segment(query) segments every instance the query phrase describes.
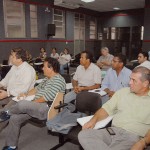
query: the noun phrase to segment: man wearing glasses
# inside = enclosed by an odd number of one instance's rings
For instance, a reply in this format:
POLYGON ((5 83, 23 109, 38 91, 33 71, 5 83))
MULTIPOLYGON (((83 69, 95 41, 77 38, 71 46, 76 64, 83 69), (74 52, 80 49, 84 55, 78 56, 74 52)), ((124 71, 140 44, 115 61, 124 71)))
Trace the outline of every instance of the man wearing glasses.
POLYGON ((108 70, 104 79, 102 82, 102 87, 101 85, 102 90, 104 90, 107 94, 107 95, 102 97, 102 102, 103 104, 112 97, 115 92, 120 89, 124 87, 128 87, 129 85, 131 70, 129 70, 129 69, 125 67, 126 63, 126 56, 125 56, 121 54, 116 54, 113 59, 112 62, 112 68, 111 68, 108 70))

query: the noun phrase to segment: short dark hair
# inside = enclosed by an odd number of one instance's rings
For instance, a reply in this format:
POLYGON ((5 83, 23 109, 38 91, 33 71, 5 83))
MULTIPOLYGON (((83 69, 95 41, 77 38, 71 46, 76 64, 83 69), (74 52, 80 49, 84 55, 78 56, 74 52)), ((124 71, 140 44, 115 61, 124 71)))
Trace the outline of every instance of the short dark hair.
POLYGON ((91 63, 92 62, 95 60, 93 60, 93 56, 91 52, 89 51, 82 51, 81 54, 85 53, 86 55, 86 59, 89 59, 91 63))
POLYGON ((59 73, 60 69, 60 65, 57 59, 49 57, 46 57, 44 61, 44 62, 48 62, 48 66, 49 68, 52 67, 55 73, 59 73))
POLYGON ((122 53, 117 53, 113 55, 115 56, 113 57, 118 57, 119 61, 123 63, 124 67, 126 64, 126 56, 121 54, 122 53))
POLYGON ((149 80, 148 81, 150 84, 150 69, 147 68, 143 66, 140 66, 135 68, 131 71, 134 73, 141 73, 141 81, 149 80))
POLYGON ((19 47, 20 48, 16 48, 12 49, 11 53, 12 52, 14 52, 16 55, 17 60, 18 59, 22 59, 23 62, 27 60, 27 55, 26 50, 23 49, 19 47))
POLYGON ((141 52, 138 54, 141 54, 145 57, 147 57, 147 61, 149 57, 148 52, 141 52))

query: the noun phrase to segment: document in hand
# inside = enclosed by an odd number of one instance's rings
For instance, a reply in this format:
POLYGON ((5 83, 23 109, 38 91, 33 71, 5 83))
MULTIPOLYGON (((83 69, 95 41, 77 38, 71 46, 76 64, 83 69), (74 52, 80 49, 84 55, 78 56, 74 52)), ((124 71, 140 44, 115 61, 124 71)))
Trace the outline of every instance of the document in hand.
MULTIPOLYGON (((92 129, 99 129, 105 127, 113 118, 113 116, 108 116, 107 118, 96 123, 95 127, 92 129)), ((80 118, 77 119, 77 122, 82 126, 90 120, 93 116, 92 114, 92 116, 88 116, 80 118)))
POLYGON ((95 89, 87 91, 90 92, 100 94, 102 96, 106 95, 107 93, 99 88, 100 89, 95 89))
POLYGON ((19 100, 23 100, 32 101, 34 99, 35 95, 31 95, 31 96, 24 97, 20 97, 20 99, 16 98, 18 97, 14 97, 11 99, 17 102, 21 101, 19 100))

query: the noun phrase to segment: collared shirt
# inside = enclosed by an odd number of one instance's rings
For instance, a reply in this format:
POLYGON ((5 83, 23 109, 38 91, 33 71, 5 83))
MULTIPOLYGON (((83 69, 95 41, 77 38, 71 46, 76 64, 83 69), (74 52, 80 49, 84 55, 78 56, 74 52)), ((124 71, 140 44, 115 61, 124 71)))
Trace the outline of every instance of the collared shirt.
POLYGON ((119 74, 118 77, 116 71, 114 69, 110 68, 107 72, 102 83, 101 87, 103 90, 107 88, 111 91, 116 91, 124 87, 128 87, 129 85, 130 78, 131 72, 131 70, 127 69, 129 68, 124 67, 123 68, 119 74))
POLYGON ((17 96, 21 93, 24 93, 28 91, 34 87, 36 76, 34 68, 26 62, 24 62, 19 66, 18 67, 13 65, 10 70, 5 77, 0 83, 2 85, 7 88, 7 92, 8 91, 10 95, 17 96))
POLYGON ((70 62, 71 58, 70 54, 62 54, 64 55, 60 56, 58 60, 61 65, 64 65, 70 62))
POLYGON ((98 60, 97 59, 97 63, 106 62, 108 62, 110 65, 110 66, 104 65, 103 65, 102 69, 106 69, 106 70, 110 68, 111 67, 111 63, 112 60, 114 56, 110 54, 106 55, 108 56, 100 56, 98 60))
MULTIPOLYGON (((150 61, 147 60, 145 61, 139 65, 140 66, 146 67, 146 68, 150 69, 150 61)), ((138 67, 138 66, 137 66, 137 67, 138 67)))
POLYGON ((137 135, 144 137, 150 128, 150 89, 147 96, 139 96, 134 93, 130 91, 130 88, 123 88, 115 93, 111 99, 102 106, 102 108, 104 108, 109 115, 114 115, 112 123, 112 127, 113 126, 119 127, 137 135))
POLYGON ((56 52, 54 56, 52 52, 50 57, 53 58, 58 59, 59 58, 59 54, 57 53, 56 52))
POLYGON ((89 67, 86 69, 85 70, 84 66, 80 65, 78 66, 74 76, 73 77, 74 80, 78 81, 78 85, 81 86, 92 86, 96 84, 101 84, 101 71, 98 66, 94 65, 96 64, 91 63, 89 67))
POLYGON ((55 97, 58 92, 62 92, 65 93, 66 84, 64 78, 59 74, 55 75, 54 77, 50 78, 45 77, 42 82, 43 83, 41 83, 36 87, 35 88, 37 91, 35 95, 35 99, 37 99, 43 97, 44 97, 44 100, 47 101, 53 101, 55 97))

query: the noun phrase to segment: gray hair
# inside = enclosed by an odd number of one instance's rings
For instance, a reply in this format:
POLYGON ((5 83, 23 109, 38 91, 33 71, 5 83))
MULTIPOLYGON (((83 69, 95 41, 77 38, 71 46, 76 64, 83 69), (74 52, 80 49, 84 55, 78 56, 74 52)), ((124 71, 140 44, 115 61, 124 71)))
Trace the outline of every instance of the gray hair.
POLYGON ((106 47, 102 47, 101 50, 107 50, 109 53, 109 49, 106 47))
POLYGON ((147 80, 150 84, 150 69, 147 68, 142 66, 140 66, 135 68, 134 68, 132 72, 135 73, 141 73, 141 79, 140 77, 141 81, 146 81, 147 80))

